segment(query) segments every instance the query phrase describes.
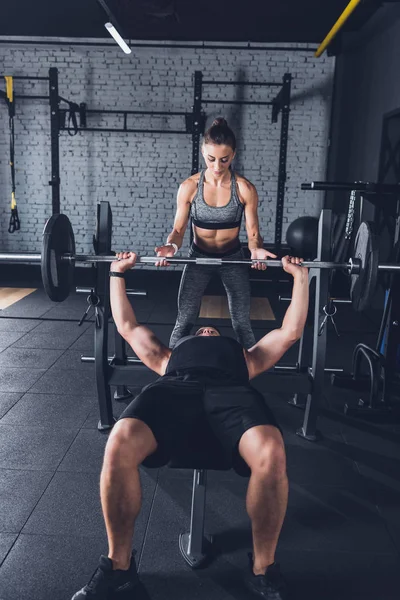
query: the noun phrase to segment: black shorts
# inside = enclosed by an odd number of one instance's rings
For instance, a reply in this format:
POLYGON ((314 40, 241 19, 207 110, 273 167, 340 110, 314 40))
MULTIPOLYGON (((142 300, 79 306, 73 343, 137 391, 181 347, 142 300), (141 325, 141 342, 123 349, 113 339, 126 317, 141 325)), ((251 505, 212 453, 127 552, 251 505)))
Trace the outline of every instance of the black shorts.
POLYGON ((238 452, 238 444, 244 432, 257 425, 272 425, 280 429, 273 414, 267 406, 261 394, 249 385, 234 385, 228 382, 208 383, 194 379, 193 376, 183 375, 181 376, 164 376, 143 388, 142 392, 127 406, 120 418, 136 418, 146 423, 153 433, 157 442, 157 450, 143 462, 145 467, 159 467, 167 464, 182 468, 202 468, 206 469, 219 468, 227 469, 232 468, 241 475, 249 475, 249 468, 238 452))

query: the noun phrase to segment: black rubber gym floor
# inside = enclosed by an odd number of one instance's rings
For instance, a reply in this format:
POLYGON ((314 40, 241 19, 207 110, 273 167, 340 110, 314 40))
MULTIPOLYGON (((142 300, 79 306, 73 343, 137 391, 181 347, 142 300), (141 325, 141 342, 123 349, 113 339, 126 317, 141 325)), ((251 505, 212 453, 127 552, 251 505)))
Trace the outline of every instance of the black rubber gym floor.
MULTIPOLYGON (((80 354, 93 354, 93 322, 76 326, 86 307, 86 296, 73 294, 61 305, 53 305, 40 289, 0 313, 0 600, 67 600, 86 583, 107 546, 98 493, 100 468, 107 435, 97 431, 98 415, 93 365, 80 363, 80 354)), ((294 435, 303 420, 303 412, 286 404, 291 395, 283 381, 282 390, 271 391, 267 374, 254 381, 275 412, 285 433, 290 485, 289 506, 278 549, 278 558, 289 583, 292 599, 323 600, 399 600, 400 580, 400 424, 394 420, 381 424, 343 417, 344 401, 356 401, 353 393, 328 386, 320 424, 323 440, 313 444, 294 435)), ((137 598, 188 600, 240 600, 253 597, 241 584, 241 571, 246 569, 252 539, 244 502, 247 481, 231 472, 208 472, 206 531, 214 535, 217 554, 208 567, 193 572, 182 559, 178 546, 178 534, 189 529, 192 471, 163 468, 158 470, 142 469, 143 503, 134 538, 140 575, 145 587, 137 598)), ((134 298, 139 319, 150 324, 163 341, 167 343, 175 316, 176 285, 141 273, 141 286, 148 290, 148 298, 134 298)), ((357 341, 375 342, 377 323, 344 307, 338 316, 341 338, 329 332, 328 365, 349 368, 352 350, 357 341)), ((283 309, 271 300, 278 321, 254 323, 257 338, 264 334, 267 328, 279 325, 283 309)), ((149 381, 153 375, 139 373, 138 388, 149 381)), ((298 348, 294 348, 284 362, 296 361, 298 348)), ((125 404, 115 403, 115 416, 123 410, 125 404)), ((217 323, 229 334, 227 321, 217 323)), ((264 294, 258 283, 255 295, 264 294)))

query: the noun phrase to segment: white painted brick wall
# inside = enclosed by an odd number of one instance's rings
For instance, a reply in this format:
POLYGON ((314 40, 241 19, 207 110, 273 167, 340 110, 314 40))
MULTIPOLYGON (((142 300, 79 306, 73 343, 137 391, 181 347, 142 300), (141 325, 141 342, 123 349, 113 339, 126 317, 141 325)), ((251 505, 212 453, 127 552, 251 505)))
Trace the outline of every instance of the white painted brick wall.
MULTIPOLYGON (((124 56, 118 47, 14 45, 0 46, 0 62, 3 74, 46 76, 50 66, 59 68, 59 94, 76 103, 87 102, 88 108, 191 111, 195 70, 201 70, 205 79, 230 80, 281 81, 285 71, 293 75, 289 134, 283 236, 289 223, 300 215, 317 215, 321 209, 322 195, 300 191, 300 182, 324 178, 330 113, 330 104, 334 59, 327 57, 316 59, 307 51, 269 51, 151 48, 135 48, 131 56, 124 56)), ((108 199, 113 209, 113 245, 115 249, 132 248, 142 254, 153 254, 154 246, 164 241, 172 226, 177 188, 181 181, 191 174, 191 135, 86 132, 73 137, 64 132, 60 135, 61 208, 70 218, 75 232, 77 252, 92 252, 92 238, 95 228, 96 202, 108 199)), ((10 187, 8 159, 8 116, 5 104, 0 109, 0 230, 2 251, 40 251, 42 229, 46 218, 51 214, 49 108, 45 102, 20 100, 17 104, 15 122, 16 195, 21 222, 21 231, 8 235, 10 187)), ((205 105, 208 126, 217 115, 224 115, 237 134, 238 148, 235 168, 256 185, 260 198, 259 217, 264 241, 274 241, 280 124, 271 124, 271 107, 227 105, 205 105)), ((205 87, 202 98, 272 100, 278 88, 205 87)), ((184 117, 154 118, 130 116, 129 127, 184 129, 184 117)), ((47 82, 22 81, 15 81, 15 94, 47 94, 47 82)), ((88 115, 88 125, 119 125, 115 119, 88 115)), ((190 239, 187 232, 185 250, 190 239)))

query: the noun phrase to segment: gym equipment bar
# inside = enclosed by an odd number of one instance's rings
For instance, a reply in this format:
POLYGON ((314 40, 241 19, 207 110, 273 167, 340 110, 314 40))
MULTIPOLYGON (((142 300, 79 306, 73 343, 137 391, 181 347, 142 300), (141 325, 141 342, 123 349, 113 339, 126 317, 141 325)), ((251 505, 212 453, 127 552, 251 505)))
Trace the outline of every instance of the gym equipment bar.
MULTIPOLYGON (((258 260, 233 260, 221 258, 208 257, 202 258, 185 258, 166 257, 167 261, 172 264, 222 265, 226 264, 251 265, 257 262, 265 264, 269 267, 282 268, 282 261, 272 259, 258 260)), ((361 266, 358 260, 353 258, 344 263, 338 263, 330 261, 303 261, 300 265, 312 269, 346 270, 351 274, 360 274, 361 266)), ((118 260, 116 256, 88 255, 83 254, 71 255, 65 254, 58 257, 62 261, 60 262, 90 264, 97 263, 110 263, 118 260)), ((21 254, 17 253, 0 253, 0 263, 42 263, 42 257, 40 254, 28 253, 21 254)), ((154 264, 162 259, 163 257, 137 256, 136 264, 154 264)), ((400 264, 378 264, 378 271, 395 271, 400 270, 400 264)))
MULTIPOLYGON (((351 299, 341 298, 331 298, 330 301, 334 304, 350 304, 352 303, 351 299)), ((291 297, 279 296, 278 297, 278 301, 281 302, 291 302, 291 297)))
MULTIPOLYGON (((83 131, 90 132, 98 132, 121 133, 134 133, 157 134, 163 134, 167 133, 172 134, 187 134, 187 132, 182 130, 170 130, 146 129, 139 129, 117 128, 95 128, 85 127, 83 131)), ((74 132, 76 130, 72 127, 64 127, 63 130, 68 131, 74 132)))
POLYGON ((25 99, 44 100, 48 100, 48 96, 34 95, 25 95, 15 94, 15 98, 18 99, 25 99))
POLYGON ((400 184, 379 184, 371 182, 355 181, 357 182, 335 182, 313 181, 309 183, 301 183, 301 190, 326 191, 357 191, 367 193, 391 194, 396 193, 400 193, 400 184))
POLYGON ((353 12, 361 1, 362 0, 351 0, 338 19, 326 36, 320 45, 315 53, 315 57, 319 58, 332 40, 343 26, 353 12))
POLYGON ((239 85, 244 86, 242 85, 255 86, 259 86, 278 87, 282 87, 282 83, 270 82, 258 82, 236 81, 219 81, 203 80, 203 84, 214 85, 239 85))
POLYGON ((58 92, 58 69, 52 66, 49 70, 49 92, 50 114, 51 157, 51 177, 49 184, 52 190, 52 214, 56 214, 60 213, 60 167, 59 144, 59 106, 60 100, 58 92))
MULTIPOLYGON (((279 260, 260 260, 256 261, 248 260, 232 260, 221 258, 183 258, 167 257, 166 260, 171 263, 177 264, 219 265, 226 264, 251 265, 255 262, 265 263, 269 267, 282 267, 282 262, 279 260)), ((310 268, 325 269, 343 269, 347 270, 352 274, 356 274, 360 272, 360 266, 357 261, 345 263, 324 262, 310 261, 303 261, 302 266, 310 268)), ((59 256, 61 262, 90 264, 91 263, 110 263, 119 259, 115 256, 83 255, 66 255, 59 256)), ((5 263, 20 263, 24 262, 41 263, 42 258, 40 254, 34 254, 2 253, 0 256, 0 262, 5 263)), ((154 264, 162 259, 162 257, 137 256, 136 264, 154 264)), ((379 265, 379 269, 390 271, 400 269, 400 265, 379 265)))
MULTIPOLYGON (((280 365, 278 364, 274 366, 274 370, 277 371, 287 371, 300 372, 300 368, 299 365, 280 365)), ((324 371, 326 372, 337 373, 342 372, 345 370, 342 368, 325 367, 324 371)), ((308 369, 312 372, 311 368, 308 369)), ((82 356, 81 359, 82 361, 82 356)))
POLYGON ((85 112, 89 114, 116 114, 139 115, 176 116, 186 116, 188 112, 166 111, 154 111, 132 110, 126 110, 104 109, 86 109, 85 107, 85 112))
MULTIPOLYGON (((95 363, 96 361, 95 357, 91 356, 81 355, 80 359, 82 363, 95 363)), ((126 362, 129 364, 143 364, 142 362, 139 358, 130 356, 126 358, 126 362)), ((114 360, 114 356, 108 356, 108 360, 109 364, 112 364, 114 360)))
MULTIPOLYGON (((165 48, 172 49, 228 50, 271 52, 281 51, 286 52, 311 52, 315 53, 315 48, 309 47, 307 43, 302 43, 298 46, 266 46, 254 45, 250 42, 234 45, 213 44, 203 42, 199 43, 148 43, 142 43, 138 42, 129 44, 130 48, 155 48, 164 50, 165 48)), ((37 39, 27 39, 13 39, 12 44, 35 45, 42 45, 65 46, 65 41, 37 39)), ((115 42, 100 41, 96 42, 90 41, 78 41, 73 38, 68 38, 68 46, 114 47, 115 42)), ((9 39, 0 39, 0 44, 10 44, 9 39)))
POLYGON ((39 76, 13 76, 13 79, 18 80, 44 80, 48 81, 49 79, 49 77, 39 76))
MULTIPOLYGON (((145 290, 141 290, 130 289, 126 290, 126 295, 139 296, 146 296, 147 298, 147 293, 145 290)), ((94 292, 94 288, 86 287, 76 287, 76 293, 80 293, 89 294, 93 292, 94 292)))
POLYGON ((246 105, 265 105, 274 106, 276 102, 270 101, 254 101, 246 100, 242 101, 230 100, 215 100, 203 99, 203 104, 223 104, 246 105))
MULTIPOLYGON (((172 264, 190 264, 205 265, 240 264, 251 265, 255 262, 263 263, 270 267, 282 267, 282 262, 279 260, 260 260, 256 261, 248 260, 233 260, 221 258, 208 257, 202 258, 178 258, 173 257, 165 259, 172 264)), ((351 273, 359 273, 359 266, 357 262, 342 263, 303 261, 302 266, 310 268, 327 269, 346 269, 351 273)), ((117 260, 116 256, 76 255, 78 256, 65 256, 61 257, 62 261, 87 263, 110 262, 117 260)), ((161 257, 137 256, 137 264, 153 264, 160 261, 161 257)), ((393 270, 400 269, 400 265, 384 265, 388 267, 384 270, 393 270)))

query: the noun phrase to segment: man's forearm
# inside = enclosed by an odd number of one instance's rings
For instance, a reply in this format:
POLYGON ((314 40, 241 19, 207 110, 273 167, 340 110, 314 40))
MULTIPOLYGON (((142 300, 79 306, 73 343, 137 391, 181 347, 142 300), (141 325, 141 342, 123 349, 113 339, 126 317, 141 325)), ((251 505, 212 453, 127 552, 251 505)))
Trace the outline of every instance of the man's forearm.
POLYGON ((301 337, 305 324, 307 318, 309 302, 309 288, 308 273, 307 269, 299 268, 294 277, 291 302, 287 310, 282 324, 282 328, 288 331, 293 337, 297 338, 301 337))
POLYGON ((121 333, 131 330, 138 325, 133 309, 127 297, 125 282, 123 278, 115 277, 110 277, 110 292, 111 308, 113 319, 118 331, 121 333))

